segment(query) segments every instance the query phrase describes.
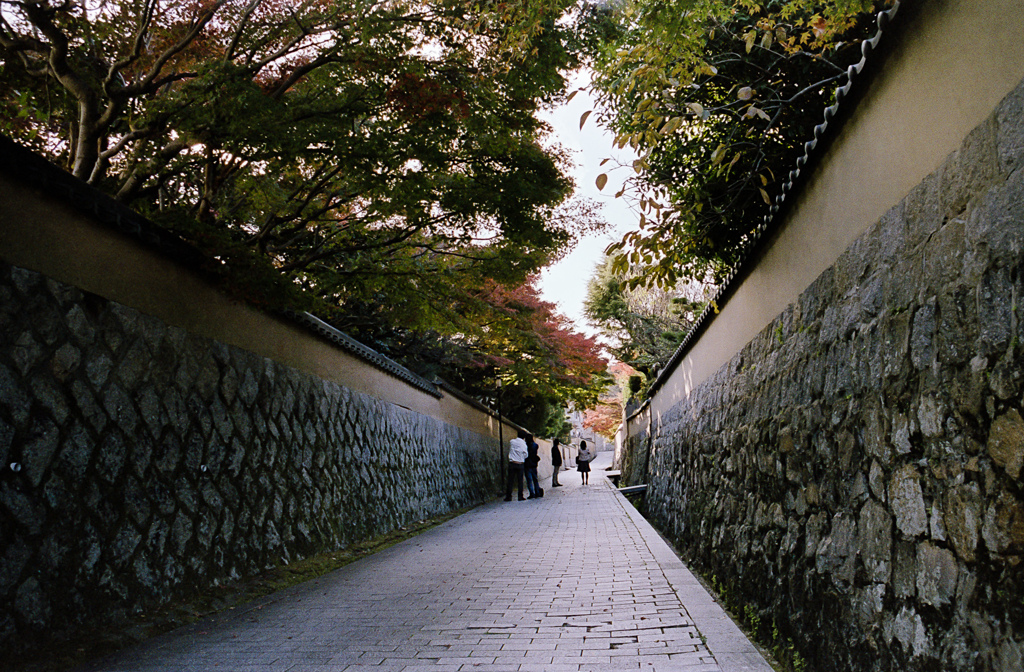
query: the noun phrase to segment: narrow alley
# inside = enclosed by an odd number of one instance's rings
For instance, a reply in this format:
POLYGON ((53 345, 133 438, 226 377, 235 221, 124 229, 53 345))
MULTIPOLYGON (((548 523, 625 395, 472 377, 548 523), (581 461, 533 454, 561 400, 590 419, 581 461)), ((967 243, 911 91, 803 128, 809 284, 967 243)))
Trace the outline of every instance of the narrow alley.
POLYGON ((562 471, 560 488, 547 487, 543 499, 489 503, 414 538, 315 580, 167 635, 81 668, 90 672, 141 671, 193 672, 223 669, 238 672, 405 672, 508 671, 525 672, 674 671, 771 672, 769 665, 626 498, 616 492, 604 473, 612 455, 603 452, 597 459, 590 484, 583 486, 576 471, 562 471))

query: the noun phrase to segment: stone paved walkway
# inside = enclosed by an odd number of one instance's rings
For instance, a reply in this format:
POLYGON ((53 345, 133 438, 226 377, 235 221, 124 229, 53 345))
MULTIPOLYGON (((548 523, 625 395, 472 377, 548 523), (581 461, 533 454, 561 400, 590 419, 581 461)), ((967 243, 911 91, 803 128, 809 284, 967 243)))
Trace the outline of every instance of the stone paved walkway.
POLYGON ((134 671, 335 672, 530 672, 679 671, 772 672, 764 660, 649 525, 602 474, 611 454, 600 454, 587 487, 576 472, 561 472, 562 488, 547 488, 544 499, 490 503, 414 538, 315 580, 167 635, 81 669, 96 672, 134 671))

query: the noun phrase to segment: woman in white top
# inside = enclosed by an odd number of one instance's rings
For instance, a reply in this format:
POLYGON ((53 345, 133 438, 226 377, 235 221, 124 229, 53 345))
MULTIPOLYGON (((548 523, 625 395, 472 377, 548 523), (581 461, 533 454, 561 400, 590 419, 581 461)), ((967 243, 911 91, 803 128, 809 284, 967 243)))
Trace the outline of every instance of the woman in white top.
POLYGON ((594 458, 594 454, 587 449, 586 441, 580 441, 580 450, 577 458, 578 470, 581 474, 582 482, 584 485, 588 484, 590 469, 589 463, 594 458))

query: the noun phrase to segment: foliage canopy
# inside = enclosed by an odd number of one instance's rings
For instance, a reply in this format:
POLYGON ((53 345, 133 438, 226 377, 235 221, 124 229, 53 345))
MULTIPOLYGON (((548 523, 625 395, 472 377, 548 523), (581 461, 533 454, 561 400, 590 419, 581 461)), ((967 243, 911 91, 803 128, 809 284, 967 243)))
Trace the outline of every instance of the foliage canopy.
MULTIPOLYGON (((574 32, 557 24, 567 0, 402 2, 371 0, 131 0, 94 2, 5 0, 0 30, 3 70, 0 99, 9 132, 67 166, 70 171, 205 249, 253 298, 294 286, 329 304, 404 294, 414 278, 448 278, 457 273, 517 283, 572 243, 577 233, 599 224, 590 210, 566 204, 573 187, 559 150, 541 146, 546 129, 534 112, 562 94, 562 72, 575 65, 574 32)), ((421 314, 402 317, 424 319, 430 308, 420 303, 421 314)))
POLYGON ((747 241, 770 209, 770 191, 789 173, 850 63, 860 59, 859 40, 873 30, 873 18, 868 12, 890 3, 883 0, 627 0, 594 11, 592 20, 605 22, 608 39, 596 58, 594 86, 603 106, 597 117, 615 133, 619 147, 631 146, 639 156, 629 169, 634 173, 618 196, 633 198, 641 212, 640 227, 609 247, 616 273, 631 274, 630 285, 651 284, 670 287, 682 279, 717 282, 736 264, 747 241))
POLYGON ((671 357, 693 324, 704 304, 703 290, 699 285, 679 283, 670 290, 642 285, 630 286, 631 277, 618 271, 612 257, 606 255, 589 280, 584 307, 585 316, 612 344, 608 349, 621 362, 653 379, 659 370, 671 357))
POLYGON ((510 287, 493 282, 460 295, 455 309, 464 316, 467 331, 456 335, 420 332, 375 321, 352 321, 338 326, 425 377, 439 376, 463 391, 482 400, 496 401, 500 390, 503 413, 525 426, 549 436, 556 436, 561 427, 567 402, 577 408, 593 407, 605 382, 606 361, 596 341, 575 331, 568 319, 558 313, 554 304, 541 300, 533 276, 521 285, 510 287))

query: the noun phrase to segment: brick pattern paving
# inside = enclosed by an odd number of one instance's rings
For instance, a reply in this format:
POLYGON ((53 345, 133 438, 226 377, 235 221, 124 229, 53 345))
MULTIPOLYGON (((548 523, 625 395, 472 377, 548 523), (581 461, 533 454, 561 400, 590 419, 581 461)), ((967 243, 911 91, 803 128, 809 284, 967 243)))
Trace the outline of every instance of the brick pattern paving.
POLYGON ((772 668, 723 665, 706 645, 664 568, 666 546, 650 529, 641 529, 625 501, 597 471, 584 487, 575 471, 562 474, 563 488, 549 489, 542 500, 495 502, 334 573, 208 621, 181 630, 86 668, 97 672, 222 670, 264 672, 461 672, 469 670, 488 672, 735 671, 772 668))

